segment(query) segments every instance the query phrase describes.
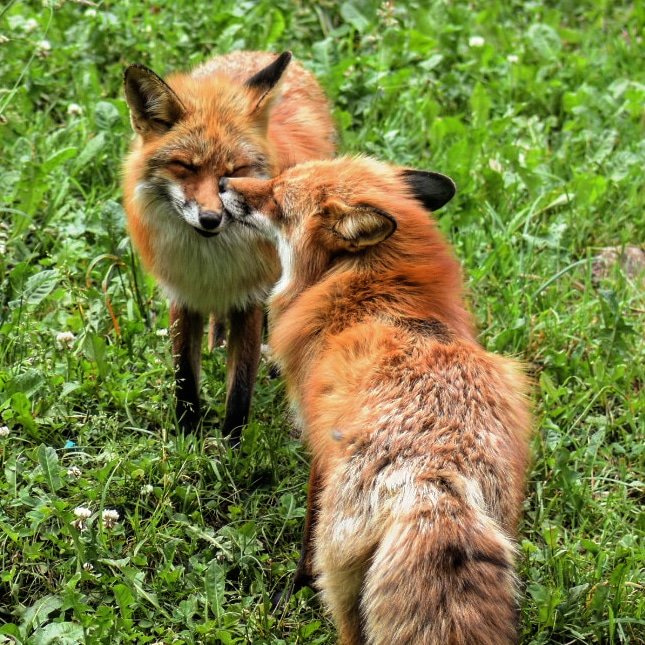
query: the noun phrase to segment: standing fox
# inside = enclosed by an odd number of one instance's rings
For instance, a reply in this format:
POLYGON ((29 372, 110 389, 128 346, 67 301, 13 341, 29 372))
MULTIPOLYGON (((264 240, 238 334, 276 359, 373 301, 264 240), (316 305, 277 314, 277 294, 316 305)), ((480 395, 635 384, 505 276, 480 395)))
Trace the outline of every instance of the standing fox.
POLYGON ((273 246, 226 216, 218 195, 218 180, 224 176, 272 177, 288 166, 308 160, 332 157, 335 149, 335 133, 327 101, 317 81, 285 52, 277 57, 265 52, 238 52, 212 59, 189 74, 174 74, 164 81, 151 70, 134 64, 125 71, 125 93, 137 137, 125 163, 124 198, 131 237, 146 267, 171 295, 170 315, 177 384, 177 416, 186 430, 195 429, 200 419, 198 390, 204 317, 213 313, 220 322, 229 321, 227 402, 223 433, 238 439, 241 427, 246 423, 259 359, 263 317, 262 302, 279 276, 279 262, 273 246))
POLYGON ((501 645, 517 642, 516 581, 514 570, 514 537, 522 503, 530 427, 525 376, 514 362, 486 353, 475 341, 475 330, 464 305, 459 265, 425 209, 437 210, 454 196, 454 183, 444 175, 398 168, 366 158, 341 158, 334 161, 305 163, 272 180, 223 179, 219 188, 226 209, 250 230, 276 242, 284 272, 270 299, 270 345, 286 379, 289 397, 313 457, 305 545, 298 576, 301 582, 313 573, 338 627, 343 645, 501 645))

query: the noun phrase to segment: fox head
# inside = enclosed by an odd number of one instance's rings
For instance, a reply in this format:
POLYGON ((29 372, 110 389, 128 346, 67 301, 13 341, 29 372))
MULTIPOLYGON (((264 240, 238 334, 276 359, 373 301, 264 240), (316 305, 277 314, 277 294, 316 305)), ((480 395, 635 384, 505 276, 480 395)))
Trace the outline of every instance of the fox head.
POLYGON ((274 160, 266 138, 271 105, 279 95, 279 82, 291 59, 291 52, 284 52, 269 65, 240 83, 221 75, 198 77, 176 74, 164 81, 151 70, 141 65, 132 65, 126 69, 124 78, 126 99, 130 109, 132 127, 139 138, 138 145, 143 152, 138 169, 137 197, 149 205, 168 208, 203 236, 208 237, 218 234, 228 222, 217 190, 220 177, 268 177, 274 174, 274 160))
POLYGON ((221 199, 227 211, 244 225, 273 240, 277 245, 283 267, 282 286, 290 291, 317 281, 323 274, 342 262, 351 266, 377 266, 388 254, 405 256, 417 242, 427 240, 432 227, 426 211, 439 209, 452 198, 456 189, 452 180, 442 174, 395 167, 363 156, 302 164, 287 170, 274 179, 238 178, 220 180, 221 199))

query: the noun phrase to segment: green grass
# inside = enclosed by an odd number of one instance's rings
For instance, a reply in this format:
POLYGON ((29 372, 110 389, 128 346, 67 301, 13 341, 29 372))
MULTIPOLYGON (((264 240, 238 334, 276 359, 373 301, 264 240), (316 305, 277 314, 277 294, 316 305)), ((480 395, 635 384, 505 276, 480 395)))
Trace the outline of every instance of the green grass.
MULTIPOLYGON (((239 453, 230 452, 214 428, 207 439, 178 436, 172 416, 173 378, 168 339, 157 333, 168 325, 167 303, 133 257, 120 204, 120 163, 131 135, 120 81, 125 64, 139 61, 162 73, 199 63, 213 54, 239 48, 291 49, 321 80, 333 101, 345 151, 359 151, 455 177, 459 194, 440 214, 441 224, 463 262, 484 346, 525 359, 535 380, 536 437, 519 551, 523 643, 645 643, 644 530, 644 288, 617 267, 596 281, 591 261, 601 247, 645 242, 643 168, 645 164, 643 44, 645 13, 642 3, 594 1, 468 3, 464 0, 397 3, 393 11, 369 1, 309 3, 285 0, 138 3, 130 0, 86 2, 10 2, 0 9, 0 424, 11 431, 0 443, 0 643, 333 643, 334 630, 307 589, 272 616, 270 595, 285 584, 296 563, 305 504, 306 455, 290 431, 281 384, 261 371, 252 421, 239 453), (83 532, 73 525, 75 506, 93 511, 83 532), (100 519, 104 509, 117 509, 121 520, 110 530, 100 519), (74 333, 69 349, 56 334, 74 333)), ((202 394, 216 416, 222 413, 225 356, 219 349, 206 358, 202 394)))

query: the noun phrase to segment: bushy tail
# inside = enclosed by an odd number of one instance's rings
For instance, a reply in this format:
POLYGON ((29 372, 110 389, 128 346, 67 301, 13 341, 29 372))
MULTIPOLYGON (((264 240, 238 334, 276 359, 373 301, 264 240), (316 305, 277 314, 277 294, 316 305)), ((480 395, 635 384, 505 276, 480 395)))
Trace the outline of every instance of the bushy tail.
POLYGON ((364 636, 369 645, 506 645, 517 642, 517 613, 515 599, 515 578, 513 568, 513 544, 481 509, 449 494, 440 496, 435 504, 405 517, 400 517, 383 537, 374 555, 366 575, 361 602, 364 636))

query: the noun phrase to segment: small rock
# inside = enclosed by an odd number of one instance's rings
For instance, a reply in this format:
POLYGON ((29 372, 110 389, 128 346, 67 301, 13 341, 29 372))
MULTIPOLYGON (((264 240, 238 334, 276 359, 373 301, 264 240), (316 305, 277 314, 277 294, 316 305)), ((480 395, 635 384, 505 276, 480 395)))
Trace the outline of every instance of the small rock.
POLYGON ((645 287, 645 250, 639 246, 631 245, 623 247, 606 247, 600 250, 599 254, 593 259, 592 272, 592 277, 595 283, 610 276, 613 266, 619 263, 621 268, 627 277, 636 281, 639 286, 645 287))

